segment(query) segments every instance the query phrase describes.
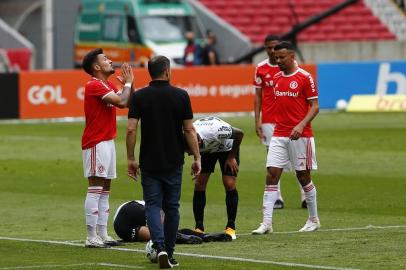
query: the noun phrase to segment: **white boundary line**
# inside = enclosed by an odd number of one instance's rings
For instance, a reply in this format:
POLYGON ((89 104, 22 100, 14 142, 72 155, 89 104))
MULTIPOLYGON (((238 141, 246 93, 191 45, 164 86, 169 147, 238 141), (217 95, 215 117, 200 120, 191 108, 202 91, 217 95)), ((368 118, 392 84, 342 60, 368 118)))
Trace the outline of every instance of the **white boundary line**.
MULTIPOLYGON (((406 225, 394 225, 382 226, 368 225, 364 227, 343 228, 320 229, 317 230, 317 232, 328 232, 353 231, 364 230, 383 229, 387 229, 402 228, 406 228, 406 225)), ((280 232, 273 232, 270 234, 295 234, 299 233, 303 234, 305 232, 293 231, 284 231, 280 232)), ((253 235, 251 234, 253 233, 239 233, 236 235, 241 236, 253 235)))
POLYGON ((21 269, 34 269, 41 268, 39 269, 46 268, 56 268, 65 267, 86 266, 104 266, 120 268, 133 269, 141 269, 145 267, 143 267, 126 265, 113 264, 109 263, 83 263, 79 264, 65 264, 45 265, 39 265, 25 266, 5 267, 1 267, 0 270, 11 270, 16 269, 14 270, 21 269))
MULTIPOLYGON (((263 260, 249 259, 245 258, 222 256, 206 255, 202 254, 186 253, 182 253, 176 252, 177 255, 187 256, 191 257, 216 259, 233 261, 246 262, 251 262, 256 263, 277 265, 281 266, 300 267, 314 269, 340 270, 359 270, 352 268, 346 268, 330 266, 326 266, 306 264, 296 263, 282 262, 263 260)), ((59 241, 39 240, 18 238, 6 237, 0 237, 0 240, 6 240, 28 242, 44 243, 55 244, 83 247, 83 244, 71 243, 72 242, 59 241)), ((130 252, 144 253, 145 250, 136 249, 120 248, 112 247, 108 249, 114 250, 130 252)), ((9 267, 5 269, 10 269, 9 267)))
MULTIPOLYGON (((342 270, 356 270, 352 268, 347 268, 315 265, 295 263, 251 259, 245 258, 222 256, 207 255, 201 254, 188 253, 184 253, 176 252, 178 255, 201 258, 207 258, 225 260, 245 262, 251 262, 256 263, 298 267, 317 269, 342 270)), ((326 232, 355 231, 362 230, 383 229, 387 229, 406 228, 406 225, 392 225, 384 226, 368 225, 364 227, 343 228, 321 229, 317 231, 322 232, 326 232)), ((0 235, 0 240, 7 240, 16 241, 31 242, 44 243, 65 245, 72 246, 77 246, 82 247, 84 243, 77 243, 81 240, 63 241, 40 240, 6 237, 1 237, 0 235)), ((144 250, 113 247, 109 248, 113 250, 131 252, 144 253, 144 250)), ((129 266, 122 265, 98 263, 98 265, 102 265, 116 267, 121 267, 128 268, 129 266)), ((283 232, 273 232, 273 234, 293 234, 300 233, 297 231, 287 231, 283 232)), ((25 269, 20 267, 21 268, 0 268, 0 270, 5 269, 25 269)), ((240 235, 250 235, 250 233, 237 234, 240 235)), ((140 267, 131 267, 134 268, 142 268, 140 267)))

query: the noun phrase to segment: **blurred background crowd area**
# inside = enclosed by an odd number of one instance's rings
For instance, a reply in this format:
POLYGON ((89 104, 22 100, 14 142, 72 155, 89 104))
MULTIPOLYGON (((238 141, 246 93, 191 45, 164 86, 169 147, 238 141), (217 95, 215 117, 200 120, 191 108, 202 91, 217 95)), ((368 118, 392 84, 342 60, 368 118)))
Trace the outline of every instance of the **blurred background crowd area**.
POLYGON ((2 0, 0 7, 0 72, 10 72, 22 70, 57 69, 71 69, 79 66, 83 54, 92 47, 104 47, 115 63, 129 62, 136 66, 142 66, 153 55, 162 54, 171 58, 174 66, 249 63, 257 63, 266 57, 262 49, 263 40, 267 34, 274 34, 282 36, 297 45, 301 63, 314 63, 334 61, 395 60, 406 59, 406 31, 405 0, 363 0, 355 1, 333 0, 252 0, 248 1, 238 0, 72 0, 2 0), (216 55, 215 61, 203 60, 206 50, 213 50, 216 55), (193 56, 191 47, 187 48, 191 44, 201 51, 193 56))

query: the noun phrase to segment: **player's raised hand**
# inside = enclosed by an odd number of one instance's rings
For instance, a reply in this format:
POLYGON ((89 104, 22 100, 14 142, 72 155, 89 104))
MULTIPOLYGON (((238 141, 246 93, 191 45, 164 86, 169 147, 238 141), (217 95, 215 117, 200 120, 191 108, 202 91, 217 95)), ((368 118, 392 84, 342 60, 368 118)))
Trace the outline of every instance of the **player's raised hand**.
POLYGON ((130 83, 132 84, 134 80, 134 76, 132 68, 128 63, 123 63, 123 65, 121 67, 121 73, 122 78, 125 83, 130 83))
POLYGON ((128 160, 128 175, 136 181, 139 175, 139 164, 134 160, 128 160))

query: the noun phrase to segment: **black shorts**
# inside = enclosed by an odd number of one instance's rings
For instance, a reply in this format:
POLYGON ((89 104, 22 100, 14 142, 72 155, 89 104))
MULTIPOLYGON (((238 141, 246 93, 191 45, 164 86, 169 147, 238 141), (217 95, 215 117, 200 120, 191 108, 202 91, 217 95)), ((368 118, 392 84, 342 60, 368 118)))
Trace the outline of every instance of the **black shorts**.
MULTIPOLYGON (((201 173, 213 173, 215 168, 216 162, 219 161, 219 164, 221 169, 222 175, 229 176, 237 176, 237 174, 233 174, 229 168, 225 169, 225 162, 229 154, 229 150, 228 152, 205 153, 201 153, 201 167, 202 165, 201 173)), ((239 151, 238 151, 235 158, 237 162, 238 166, 240 164, 239 155, 239 151)))

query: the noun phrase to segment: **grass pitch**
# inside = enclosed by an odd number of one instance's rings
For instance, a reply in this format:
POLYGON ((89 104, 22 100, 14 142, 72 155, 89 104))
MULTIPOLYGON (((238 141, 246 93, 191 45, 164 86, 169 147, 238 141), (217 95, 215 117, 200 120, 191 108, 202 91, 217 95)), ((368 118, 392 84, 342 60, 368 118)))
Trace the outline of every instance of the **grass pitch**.
MULTIPOLYGON (((406 117, 406 113, 359 114, 337 113, 322 113, 313 121, 319 170, 313 174, 313 180, 317 188, 319 211, 322 229, 314 233, 295 233, 306 221, 307 211, 300 208, 298 185, 292 173, 285 173, 282 177, 282 190, 285 201, 285 209, 274 211, 274 233, 262 236, 253 236, 249 234, 260 223, 265 170, 265 150, 255 135, 252 117, 226 118, 228 122, 244 130, 245 134, 241 149, 241 163, 238 185, 240 200, 237 218, 237 240, 230 243, 206 243, 202 245, 178 245, 176 250, 181 269, 406 269, 406 195, 406 117)), ((88 181, 83 178, 80 143, 84 123, 1 124, 0 130, 0 269, 157 269, 156 265, 149 263, 142 252, 145 244, 129 244, 120 249, 86 249, 82 247, 85 234, 83 206, 88 181)), ((111 213, 124 201, 142 198, 141 185, 126 177, 125 130, 126 121, 120 121, 117 143, 118 169, 119 178, 112 184, 111 213)), ((222 231, 226 223, 225 196, 218 171, 211 177, 208 187, 205 220, 206 232, 222 231)), ((192 228, 194 224, 192 206, 193 183, 189 176, 190 159, 186 158, 181 204, 181 227, 192 228)), ((110 217, 110 234, 114 235, 110 217)))

